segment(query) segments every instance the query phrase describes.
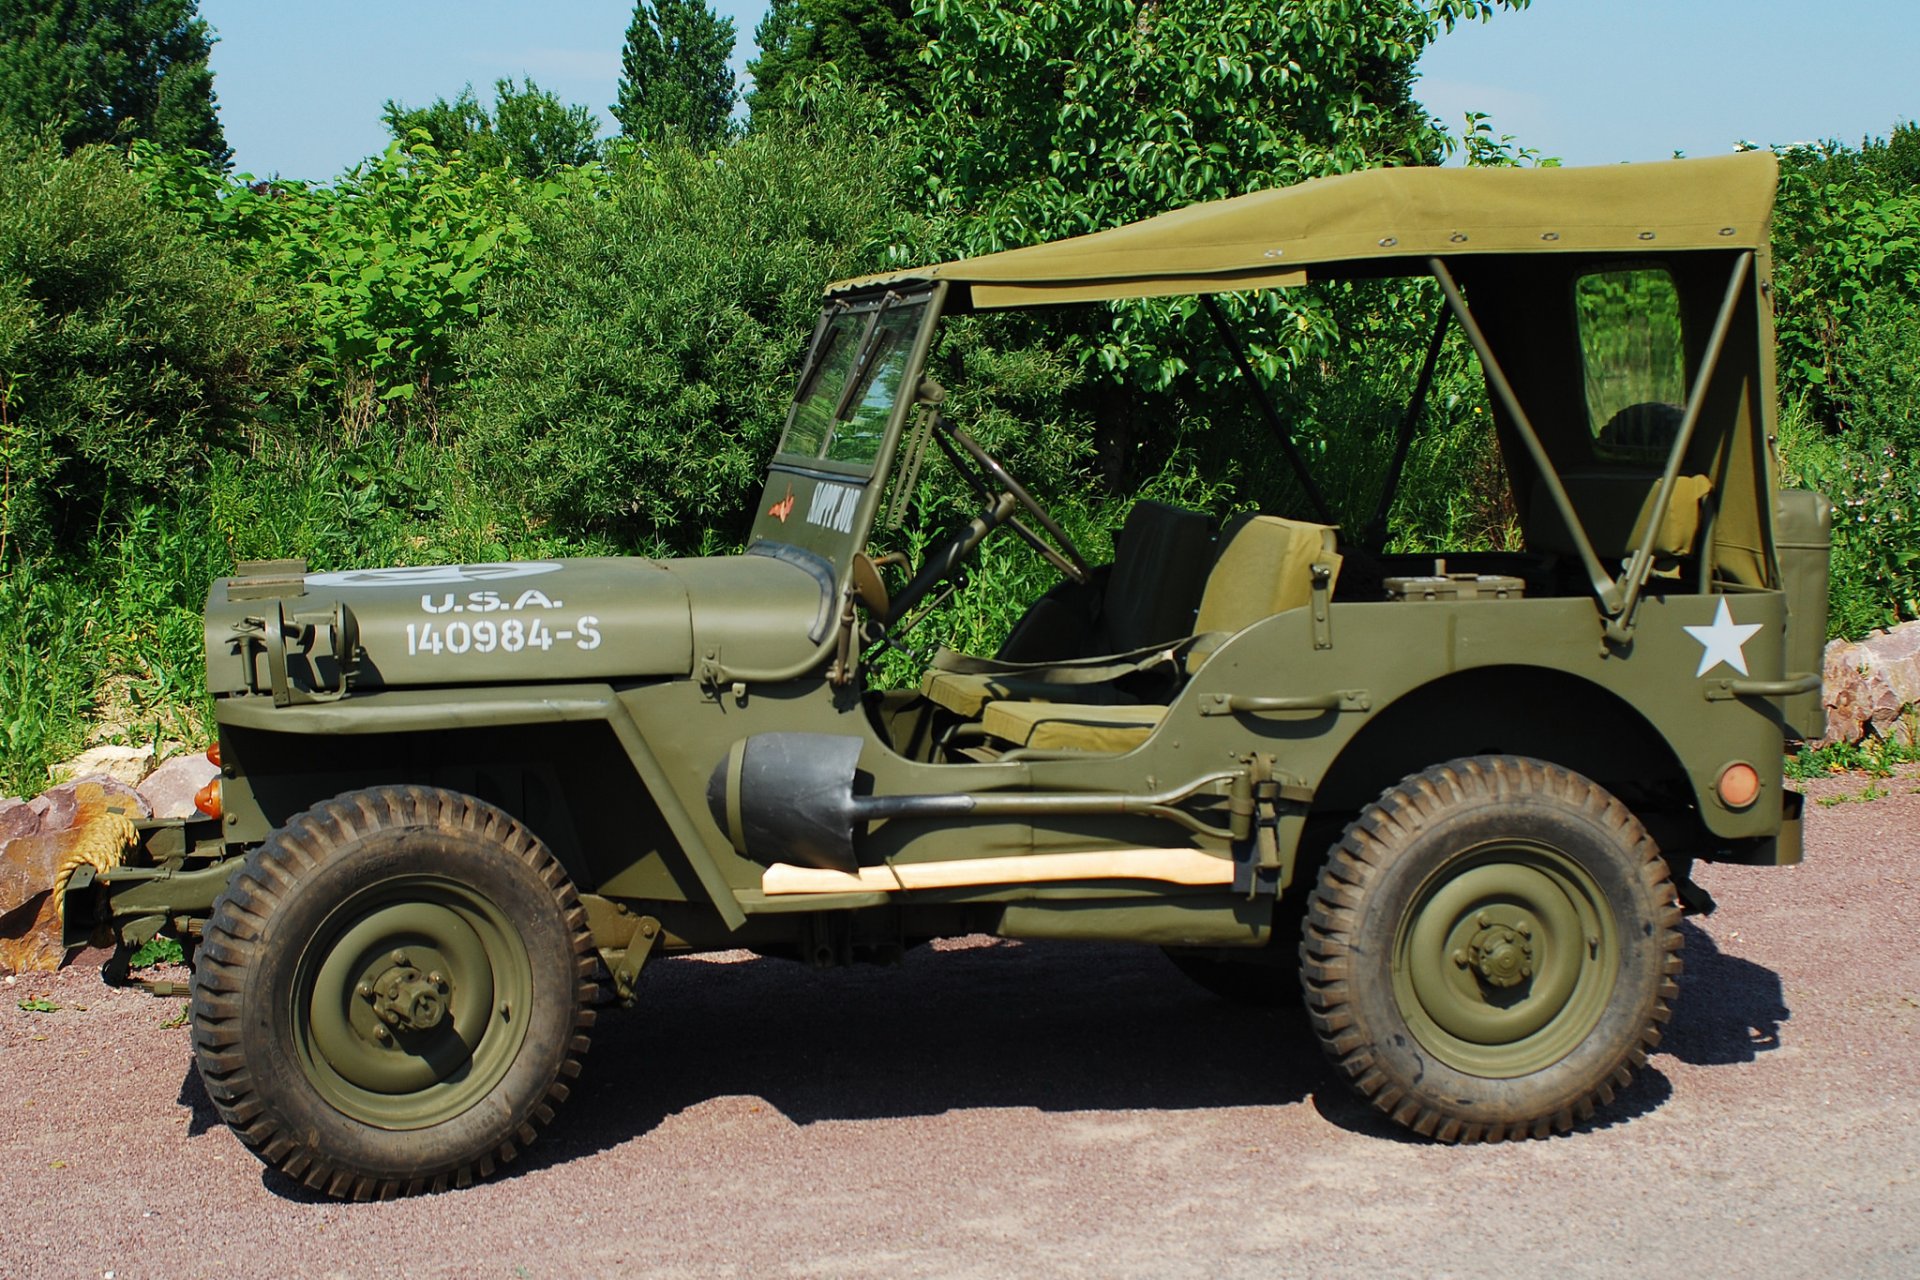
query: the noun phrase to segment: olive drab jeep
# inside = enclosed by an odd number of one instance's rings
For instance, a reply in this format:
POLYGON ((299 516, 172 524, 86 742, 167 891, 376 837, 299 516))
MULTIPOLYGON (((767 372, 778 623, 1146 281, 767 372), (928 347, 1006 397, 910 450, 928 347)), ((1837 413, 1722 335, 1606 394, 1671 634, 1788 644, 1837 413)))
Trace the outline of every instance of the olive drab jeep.
POLYGON ((1696 860, 1782 866, 1801 857, 1799 796, 1782 788, 1783 741, 1819 731, 1828 505, 1776 486, 1769 228, 1775 161, 1744 155, 1592 170, 1372 170, 1192 207, 1096 234, 829 287, 743 555, 683 560, 603 559, 309 573, 297 562, 248 564, 210 589, 204 634, 223 770, 218 820, 150 826, 129 865, 74 878, 68 928, 110 925, 130 945, 164 927, 195 944, 191 1026, 198 1067, 220 1115, 261 1159, 314 1189, 364 1199, 464 1183, 515 1157, 551 1119, 582 1062, 603 983, 631 1003, 654 957, 731 947, 837 965, 960 934, 1156 944, 1202 984, 1239 999, 1298 994, 1337 1072, 1384 1114, 1442 1142, 1565 1132, 1608 1103, 1657 1043, 1677 987, 1682 912, 1712 905, 1688 876, 1696 860), (1143 500, 1128 511, 1109 565, 1092 566, 1041 502, 955 419, 927 364, 940 323, 962 313, 1190 294, 1210 313, 1307 495, 1314 479, 1214 295, 1383 276, 1433 280, 1434 330, 1371 525, 1339 530, 1318 508, 1216 515, 1143 500), (1448 328, 1478 356, 1522 549, 1386 548, 1383 533, 1448 328), (905 687, 877 688, 870 663, 1002 529, 1029 543, 1060 575, 995 654, 940 653, 905 687), (978 494, 978 512, 909 564, 887 518, 936 467, 955 467, 978 494))

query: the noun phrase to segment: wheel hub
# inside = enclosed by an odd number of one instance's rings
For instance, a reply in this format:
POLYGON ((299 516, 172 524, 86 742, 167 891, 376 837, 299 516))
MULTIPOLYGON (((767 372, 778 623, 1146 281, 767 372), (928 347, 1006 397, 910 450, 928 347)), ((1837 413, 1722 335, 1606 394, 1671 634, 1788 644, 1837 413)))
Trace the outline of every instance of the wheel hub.
POLYGON ((1511 988, 1532 977, 1535 969, 1531 926, 1524 921, 1512 926, 1491 921, 1487 913, 1481 912, 1476 922, 1480 926, 1467 948, 1467 960, 1481 980, 1494 987, 1511 988))
POLYGON ((1555 1063, 1577 1046, 1599 1017, 1616 978, 1618 951, 1601 936, 1608 932, 1604 895, 1578 860, 1549 845, 1513 840, 1490 842, 1465 852, 1436 870, 1410 904, 1396 943, 1396 994, 1416 1039, 1447 1066, 1491 1079, 1524 1075, 1555 1063))
POLYGON ((396 950, 390 957, 390 966, 375 980, 360 987, 359 994, 371 1002, 375 1015, 387 1026, 402 1031, 424 1031, 439 1026, 448 1012, 451 988, 444 975, 437 971, 423 972, 412 965, 404 952, 396 950))

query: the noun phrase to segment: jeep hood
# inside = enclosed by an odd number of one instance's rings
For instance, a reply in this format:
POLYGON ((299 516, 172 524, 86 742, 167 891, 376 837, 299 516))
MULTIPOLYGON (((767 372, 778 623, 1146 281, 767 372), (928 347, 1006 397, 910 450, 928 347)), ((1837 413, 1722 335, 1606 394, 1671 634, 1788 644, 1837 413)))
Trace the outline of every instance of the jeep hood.
POLYGON ((733 665, 783 666, 801 659, 823 639, 833 619, 833 576, 804 556, 752 555, 667 561, 632 558, 604 558, 303 573, 264 574, 216 580, 205 611, 208 683, 213 694, 270 693, 280 648, 289 685, 307 693, 338 688, 337 645, 355 648, 349 692, 388 688, 688 676, 698 655, 714 649, 733 665))

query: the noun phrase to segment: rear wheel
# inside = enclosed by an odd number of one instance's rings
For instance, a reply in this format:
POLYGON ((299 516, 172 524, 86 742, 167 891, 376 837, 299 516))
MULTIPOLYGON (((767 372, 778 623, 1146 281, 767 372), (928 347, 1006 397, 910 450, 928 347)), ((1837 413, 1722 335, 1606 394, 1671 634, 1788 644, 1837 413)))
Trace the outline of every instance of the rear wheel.
POLYGON ((1442 1141, 1490 1141, 1567 1130, 1613 1098, 1656 1044, 1677 988, 1680 913, 1665 863, 1644 828, 1619 801, 1587 779, 1550 764, 1516 757, 1477 757, 1449 762, 1403 780, 1360 814, 1336 847, 1312 894, 1301 950, 1303 990, 1321 1044, 1358 1092, 1395 1121, 1442 1141))
POLYGON ((594 957, 584 912, 569 880, 541 842, 504 812, 470 797, 424 787, 383 787, 343 795, 296 816, 249 857, 213 910, 196 967, 192 1022, 198 1067, 221 1116, 259 1157, 315 1190, 361 1200, 464 1184, 515 1157, 551 1119, 588 1045, 594 957))

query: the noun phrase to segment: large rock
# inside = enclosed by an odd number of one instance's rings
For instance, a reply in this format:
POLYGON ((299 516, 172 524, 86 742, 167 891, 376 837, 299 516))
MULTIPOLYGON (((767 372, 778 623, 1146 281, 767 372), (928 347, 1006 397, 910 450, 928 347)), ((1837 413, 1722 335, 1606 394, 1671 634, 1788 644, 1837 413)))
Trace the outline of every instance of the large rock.
POLYGON ((136 790, 149 806, 153 817, 163 819, 190 818, 197 815, 193 797, 210 781, 219 775, 220 769, 201 754, 175 756, 168 760, 141 782, 136 790))
POLYGON ((105 803, 109 808, 137 819, 152 816, 147 803, 131 785, 107 775, 94 775, 77 779, 49 789, 29 803, 28 808, 39 814, 38 831, 42 834, 66 829, 74 824, 76 817, 75 791, 83 784, 96 783, 100 785, 105 803))
POLYGON ((9 797, 0 799, 0 845, 15 837, 33 834, 39 829, 40 815, 24 800, 9 797))
POLYGON ((56 777, 65 780, 77 780, 103 774, 130 788, 137 786, 152 768, 155 753, 151 747, 105 745, 90 748, 73 759, 54 766, 52 771, 56 777))
POLYGON ((1920 707, 1920 622, 1910 622, 1855 642, 1835 640, 1826 647, 1824 662, 1824 699, 1827 709, 1827 736, 1821 741, 1858 743, 1871 736, 1909 746, 1915 742, 1916 707, 1920 707))

